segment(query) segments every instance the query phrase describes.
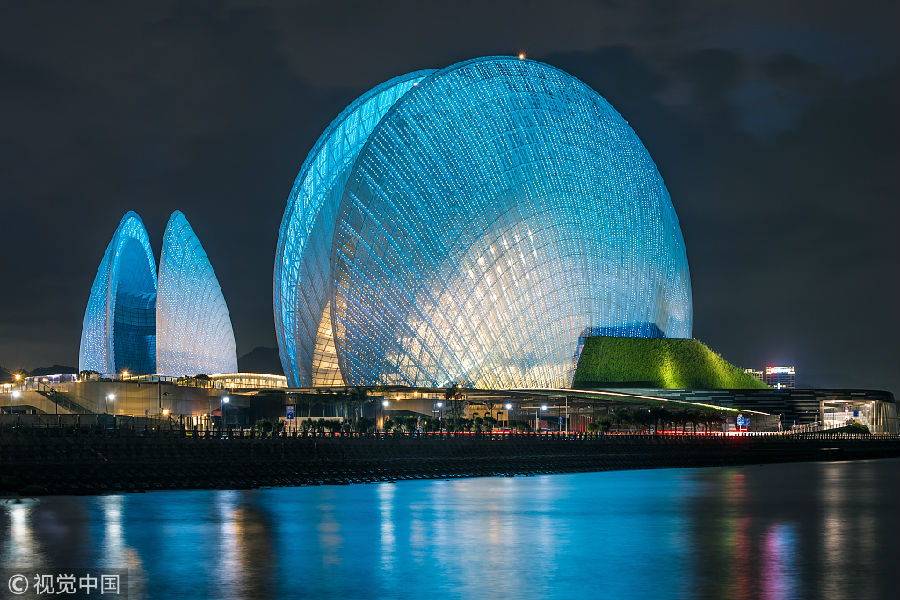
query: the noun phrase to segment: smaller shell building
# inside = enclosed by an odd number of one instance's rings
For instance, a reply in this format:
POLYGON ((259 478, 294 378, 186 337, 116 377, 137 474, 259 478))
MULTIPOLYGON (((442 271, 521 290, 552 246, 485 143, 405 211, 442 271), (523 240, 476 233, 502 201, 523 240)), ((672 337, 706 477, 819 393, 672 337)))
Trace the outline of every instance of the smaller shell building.
POLYGON ((356 99, 327 127, 302 164, 286 205, 276 253, 273 284, 276 331, 284 372, 291 386, 384 385, 443 387, 451 382, 482 389, 568 387, 572 383, 579 337, 593 330, 616 336, 690 338, 692 325, 691 284, 683 236, 669 194, 651 157, 628 123, 603 97, 580 80, 546 63, 499 56, 468 60, 441 69, 412 72, 380 84, 356 99))
POLYGON ((79 371, 91 370, 107 376, 122 373, 176 376, 217 373, 233 373, 237 371, 236 345, 228 309, 211 264, 199 240, 184 215, 179 211, 172 213, 164 235, 158 274, 148 235, 141 218, 130 210, 124 215, 107 248, 93 284, 84 317, 79 359, 79 371))

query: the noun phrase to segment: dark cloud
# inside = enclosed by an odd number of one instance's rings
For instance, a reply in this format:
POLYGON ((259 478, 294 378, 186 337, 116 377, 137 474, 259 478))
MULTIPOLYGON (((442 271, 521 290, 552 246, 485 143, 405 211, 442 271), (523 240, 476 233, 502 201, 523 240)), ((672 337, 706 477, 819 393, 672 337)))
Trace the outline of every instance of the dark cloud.
POLYGON ((240 353, 274 343, 270 272, 285 199, 302 160, 328 122, 359 93, 392 75, 481 55, 522 50, 567 70, 599 91, 628 119, 654 157, 669 187, 685 233, 694 284, 695 334, 738 364, 797 363, 801 380, 816 385, 898 388, 898 191, 898 6, 885 1, 819 3, 813 12, 805 2, 722 3, 718 0, 541 3, 534 1, 431 3, 252 2, 248 0, 209 6, 183 2, 93 5, 61 3, 52 12, 35 3, 7 3, 0 16, 0 183, 3 191, 0 282, 0 364, 12 367, 75 362, 88 289, 104 249, 122 213, 132 208, 144 217, 157 253, 169 213, 184 210, 210 255, 231 310, 240 353))

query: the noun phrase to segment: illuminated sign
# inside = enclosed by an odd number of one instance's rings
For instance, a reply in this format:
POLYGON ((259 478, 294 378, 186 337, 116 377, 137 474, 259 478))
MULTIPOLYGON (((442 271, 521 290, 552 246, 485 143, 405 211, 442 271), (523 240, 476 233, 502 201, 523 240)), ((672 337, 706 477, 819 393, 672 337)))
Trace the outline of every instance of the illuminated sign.
POLYGON ((786 374, 795 375, 795 367, 791 366, 784 366, 780 367, 766 367, 766 375, 781 374, 786 374))

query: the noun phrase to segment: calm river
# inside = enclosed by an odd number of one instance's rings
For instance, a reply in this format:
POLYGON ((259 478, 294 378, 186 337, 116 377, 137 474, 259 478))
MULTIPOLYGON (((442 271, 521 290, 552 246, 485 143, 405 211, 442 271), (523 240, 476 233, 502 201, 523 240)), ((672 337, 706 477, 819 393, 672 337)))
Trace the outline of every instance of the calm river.
POLYGON ((128 568, 130 598, 423 598, 651 598, 897 598, 900 569, 900 459, 850 462, 808 463, 701 469, 666 469, 506 478, 490 478, 238 491, 181 491, 0 501, 0 566, 5 574, 0 595, 8 594, 6 579, 11 572, 56 572, 80 568, 128 568))

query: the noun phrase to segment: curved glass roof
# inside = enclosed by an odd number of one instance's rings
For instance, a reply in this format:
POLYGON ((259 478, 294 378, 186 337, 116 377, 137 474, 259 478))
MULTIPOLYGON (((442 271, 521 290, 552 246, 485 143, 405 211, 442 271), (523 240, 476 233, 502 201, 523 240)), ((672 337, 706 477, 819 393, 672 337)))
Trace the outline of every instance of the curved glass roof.
POLYGON ((165 231, 159 267, 159 280, 156 316, 157 372, 162 375, 176 376, 238 372, 235 339, 228 309, 213 268, 199 240, 183 213, 175 211, 170 218, 165 231))
POLYGON ((304 161, 289 197, 280 229, 274 269, 274 309, 278 344, 285 373, 291 385, 336 385, 341 383, 331 335, 330 312, 327 308, 331 296, 330 269, 331 243, 335 216, 347 176, 360 149, 381 118, 398 99, 432 71, 419 71, 392 79, 372 89, 353 102, 328 126, 304 161))
POLYGON ((129 211, 122 218, 106 250, 94 280, 85 313, 79 355, 79 370, 91 370, 107 375, 128 371, 132 373, 154 373, 156 356, 155 305, 157 290, 156 265, 144 224, 136 213, 129 211))

